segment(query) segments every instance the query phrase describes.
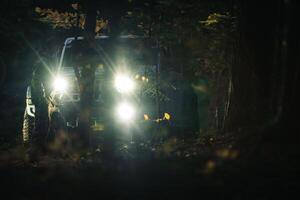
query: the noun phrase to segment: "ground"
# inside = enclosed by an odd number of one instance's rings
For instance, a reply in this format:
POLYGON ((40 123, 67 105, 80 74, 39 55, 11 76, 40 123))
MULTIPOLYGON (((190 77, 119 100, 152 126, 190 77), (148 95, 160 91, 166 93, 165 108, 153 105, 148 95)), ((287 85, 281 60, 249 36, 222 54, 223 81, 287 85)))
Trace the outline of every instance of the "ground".
POLYGON ((100 146, 85 152, 72 152, 69 156, 64 158, 51 155, 41 155, 35 162, 30 162, 26 159, 25 150, 23 146, 3 148, 1 152, 1 187, 2 195, 5 194, 14 199, 91 199, 91 197, 109 199, 194 199, 193 194, 203 198, 222 199, 270 199, 282 194, 284 198, 291 197, 297 191, 299 182, 299 169, 296 164, 287 163, 293 160, 286 157, 298 155, 285 155, 279 160, 273 154, 278 154, 273 146, 271 151, 257 149, 251 154, 238 146, 242 140, 251 141, 249 137, 238 137, 234 134, 217 135, 213 134, 190 139, 172 137, 159 144, 142 143, 138 144, 139 151, 135 151, 136 144, 129 143, 121 144, 114 157, 104 157, 100 146))

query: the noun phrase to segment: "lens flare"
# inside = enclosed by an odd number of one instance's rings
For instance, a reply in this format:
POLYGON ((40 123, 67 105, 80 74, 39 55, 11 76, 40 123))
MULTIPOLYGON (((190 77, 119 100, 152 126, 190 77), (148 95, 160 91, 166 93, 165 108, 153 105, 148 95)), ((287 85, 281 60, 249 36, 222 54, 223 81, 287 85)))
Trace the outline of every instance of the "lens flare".
POLYGON ((126 102, 124 102, 120 103, 117 107, 117 115, 121 122, 129 122, 134 118, 136 110, 135 112, 135 110, 134 105, 133 107, 130 103, 126 102))
POLYGON ((134 90, 135 87, 135 83, 134 82, 129 76, 125 75, 117 75, 115 79, 115 88, 121 93, 128 93, 134 90))
POLYGON ((54 90, 57 92, 64 93, 67 89, 68 85, 67 81, 63 78, 59 76, 55 78, 53 84, 54 90))

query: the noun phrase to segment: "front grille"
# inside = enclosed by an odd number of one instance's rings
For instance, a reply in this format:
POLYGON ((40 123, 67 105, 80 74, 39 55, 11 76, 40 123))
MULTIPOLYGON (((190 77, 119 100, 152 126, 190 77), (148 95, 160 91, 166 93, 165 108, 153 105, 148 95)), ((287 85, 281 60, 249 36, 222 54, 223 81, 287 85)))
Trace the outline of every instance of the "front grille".
MULTIPOLYGON (((68 76, 66 77, 68 84, 68 86, 67 93, 63 95, 62 100, 64 102, 76 102, 80 101, 80 94, 79 85, 76 77, 74 76, 68 76)), ((103 80, 98 78, 96 78, 94 82, 94 86, 93 90, 94 96, 93 94, 94 99, 92 99, 96 102, 101 102, 102 100, 102 91, 105 84, 103 80)))
POLYGON ((80 101, 80 97, 79 93, 68 93, 64 95, 63 94, 62 101, 63 102, 76 102, 80 101))

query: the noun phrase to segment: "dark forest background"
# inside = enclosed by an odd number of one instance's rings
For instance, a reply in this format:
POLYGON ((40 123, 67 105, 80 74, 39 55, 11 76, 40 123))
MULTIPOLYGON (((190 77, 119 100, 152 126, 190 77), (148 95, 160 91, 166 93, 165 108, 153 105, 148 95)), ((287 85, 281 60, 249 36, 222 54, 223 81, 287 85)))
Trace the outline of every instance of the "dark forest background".
MULTIPOLYGON (((245 190, 229 190, 238 193, 246 190, 242 197, 258 188, 259 191, 273 186, 281 191, 298 188, 299 163, 299 127, 298 123, 299 105, 299 61, 300 46, 298 22, 299 1, 293 0, 254 1, 239 0, 214 1, 198 0, 182 1, 178 0, 136 1, 117 1, 113 4, 108 1, 76 1, 60 0, 61 1, 3 0, 0 7, 0 123, 0 141, 3 150, 20 143, 26 88, 30 81, 35 62, 41 58, 49 65, 55 65, 59 57, 59 52, 65 38, 84 32, 84 19, 89 10, 88 2, 92 3, 98 11, 96 30, 98 35, 105 34, 117 27, 125 34, 133 34, 150 35, 160 41, 162 52, 162 75, 167 78, 160 84, 168 89, 168 84, 180 80, 178 86, 187 89, 172 95, 166 106, 174 110, 180 99, 181 107, 171 116, 183 118, 183 126, 197 123, 196 138, 192 143, 200 140, 201 146, 191 146, 200 151, 209 147, 218 156, 222 158, 232 157, 235 163, 219 162, 207 158, 206 151, 202 151, 202 160, 208 171, 222 163, 228 166, 220 169, 218 178, 228 181, 237 188, 242 188, 239 181, 250 181, 245 190), (188 102, 192 90, 199 107, 194 107, 188 102), (83 15, 79 30, 76 25, 76 15, 79 11, 83 15), (256 185, 252 191, 251 184, 261 182, 265 183, 256 185), (222 151, 215 151, 214 146, 222 147, 222 151), (235 149, 239 156, 232 154, 230 149, 235 149), (121 25, 114 27, 109 23, 121 25)), ((273 190, 268 190, 269 197, 273 195, 273 190)), ((219 183, 226 188, 226 182, 219 183)), ((170 140, 168 146, 173 144, 170 140)))
MULTIPOLYGON (((98 35, 106 34, 109 27, 108 22, 120 23, 116 19, 122 20, 120 30, 124 33, 147 35, 160 40, 163 53, 162 72, 170 79, 179 76, 190 86, 194 87, 194 91, 207 95, 209 100, 207 113, 203 121, 207 124, 203 125, 205 130, 231 131, 252 128, 270 127, 282 122, 296 125, 290 117, 294 115, 298 107, 296 103, 298 72, 296 67, 298 63, 297 58, 298 47, 296 19, 295 14, 297 6, 294 1, 283 2, 279 1, 271 3, 267 2, 219 1, 193 1, 183 2, 172 0, 155 1, 117 1, 116 6, 111 6, 109 1, 94 2, 98 11, 96 31, 98 35)), ((78 6, 75 1, 37 1, 23 0, 21 1, 3 1, 1 8, 1 108, 1 130, 2 138, 16 139, 20 131, 23 111, 25 90, 30 80, 34 64, 37 60, 42 59, 50 66, 56 64, 64 39, 75 34, 80 34, 83 30, 78 30, 76 26, 76 10, 73 6, 78 6)), ((83 1, 80 12, 84 18, 87 12, 87 7, 83 1)), ((190 115, 181 109, 181 117, 190 115)))

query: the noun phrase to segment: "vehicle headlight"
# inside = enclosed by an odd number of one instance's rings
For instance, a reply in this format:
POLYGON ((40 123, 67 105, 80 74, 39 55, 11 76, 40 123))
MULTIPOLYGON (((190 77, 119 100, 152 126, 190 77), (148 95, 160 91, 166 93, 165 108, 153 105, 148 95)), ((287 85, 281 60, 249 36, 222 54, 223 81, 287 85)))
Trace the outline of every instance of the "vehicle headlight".
POLYGON ((117 75, 115 79, 114 85, 118 92, 119 91, 121 93, 128 93, 133 91, 135 87, 135 83, 134 82, 129 76, 125 75, 117 75))
POLYGON ((54 79, 53 86, 54 90, 57 92, 63 93, 67 90, 68 86, 68 84, 67 80, 62 77, 58 76, 54 79))
POLYGON ((134 119, 136 111, 135 110, 134 105, 133 107, 130 103, 126 102, 123 102, 118 105, 116 110, 118 119, 122 122, 124 123, 128 122, 127 123, 134 119))

